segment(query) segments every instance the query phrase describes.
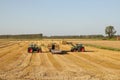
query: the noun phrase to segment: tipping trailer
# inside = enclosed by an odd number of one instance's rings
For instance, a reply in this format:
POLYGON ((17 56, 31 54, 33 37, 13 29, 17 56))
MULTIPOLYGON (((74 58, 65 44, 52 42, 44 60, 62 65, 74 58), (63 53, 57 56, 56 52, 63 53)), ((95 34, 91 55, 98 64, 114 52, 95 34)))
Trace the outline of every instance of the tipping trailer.
POLYGON ((57 43, 51 43, 53 44, 49 45, 49 47, 48 47, 50 52, 54 54, 63 54, 67 52, 59 49, 59 45, 55 44, 57 43))

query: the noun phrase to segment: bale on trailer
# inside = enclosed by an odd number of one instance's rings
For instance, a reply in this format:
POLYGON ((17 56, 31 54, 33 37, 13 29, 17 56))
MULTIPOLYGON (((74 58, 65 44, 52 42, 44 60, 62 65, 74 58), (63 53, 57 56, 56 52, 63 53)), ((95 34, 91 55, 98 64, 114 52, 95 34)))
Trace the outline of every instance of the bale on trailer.
POLYGON ((48 48, 49 50, 55 48, 53 49, 59 50, 60 49, 59 45, 55 43, 50 43, 52 44, 48 44, 48 48))
POLYGON ((64 45, 68 44, 67 43, 67 41, 63 40, 62 43, 64 45))
POLYGON ((48 46, 49 51, 54 54, 62 54, 66 53, 66 51, 60 50, 60 48, 58 44, 54 43, 50 44, 48 46))

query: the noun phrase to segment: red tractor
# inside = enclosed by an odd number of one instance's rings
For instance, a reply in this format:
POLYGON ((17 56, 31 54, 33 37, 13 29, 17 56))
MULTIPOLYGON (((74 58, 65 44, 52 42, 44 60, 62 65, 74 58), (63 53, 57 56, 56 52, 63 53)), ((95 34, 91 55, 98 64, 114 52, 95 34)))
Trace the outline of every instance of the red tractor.
POLYGON ((39 46, 35 44, 31 44, 28 48, 28 53, 32 53, 37 52, 38 53, 42 53, 42 51, 41 47, 37 47, 39 46))

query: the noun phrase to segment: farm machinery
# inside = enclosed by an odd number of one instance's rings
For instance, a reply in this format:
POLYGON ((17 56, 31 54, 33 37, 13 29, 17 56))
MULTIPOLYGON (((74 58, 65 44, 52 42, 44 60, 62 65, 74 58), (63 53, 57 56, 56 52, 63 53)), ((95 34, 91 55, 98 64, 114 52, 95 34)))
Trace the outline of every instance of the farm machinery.
POLYGON ((37 52, 38 53, 42 53, 42 51, 41 47, 40 47, 36 44, 30 44, 30 46, 28 48, 28 53, 32 53, 37 52))
POLYGON ((71 42, 66 43, 72 45, 72 47, 70 51, 73 52, 85 52, 85 48, 82 44, 78 43, 80 44, 75 44, 75 45, 71 42))
POLYGON ((53 44, 49 44, 48 47, 49 51, 54 54, 62 54, 66 53, 66 51, 60 50, 59 45, 55 43, 51 43, 53 44))
MULTIPOLYGON (((71 42, 64 42, 66 43, 62 45, 68 44, 72 45, 71 49, 69 51, 61 50, 60 49, 59 45, 56 43, 54 43, 48 44, 47 48, 48 46, 49 52, 50 52, 54 54, 64 54, 68 52, 85 52, 85 49, 83 45, 81 44, 74 44, 71 42)), ((36 45, 38 44, 32 44, 34 43, 30 44, 30 46, 28 48, 28 53, 36 53, 34 52, 38 53, 42 53, 42 49, 41 46, 36 45)))

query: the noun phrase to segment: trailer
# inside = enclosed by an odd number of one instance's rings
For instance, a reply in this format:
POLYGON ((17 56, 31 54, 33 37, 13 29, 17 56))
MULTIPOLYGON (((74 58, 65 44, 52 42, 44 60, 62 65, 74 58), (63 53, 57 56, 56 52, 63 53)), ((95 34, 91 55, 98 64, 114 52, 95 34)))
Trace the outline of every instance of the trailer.
POLYGON ((63 50, 60 50, 59 45, 55 43, 51 43, 53 44, 49 44, 48 47, 49 51, 53 54, 65 54, 67 52, 63 50))

